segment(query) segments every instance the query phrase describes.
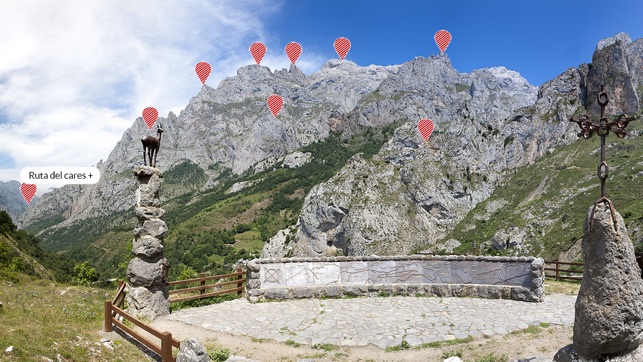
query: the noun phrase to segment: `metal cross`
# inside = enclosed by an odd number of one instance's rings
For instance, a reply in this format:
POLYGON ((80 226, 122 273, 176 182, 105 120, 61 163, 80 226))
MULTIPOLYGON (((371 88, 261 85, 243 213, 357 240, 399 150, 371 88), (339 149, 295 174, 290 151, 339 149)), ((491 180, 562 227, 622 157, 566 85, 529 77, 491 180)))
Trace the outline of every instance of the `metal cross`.
POLYGON ((592 223, 597 205, 602 202, 609 206, 615 229, 618 231, 615 212, 612 201, 605 196, 605 183, 608 176, 609 168, 605 160, 605 140, 610 131, 614 132, 618 138, 623 138, 628 134, 625 130, 630 121, 636 120, 636 117, 631 117, 624 114, 620 115, 614 120, 610 122, 605 115, 605 109, 609 101, 607 93, 603 89, 601 85, 601 90, 597 96, 597 101, 601 108, 601 115, 599 121, 591 120, 587 114, 579 116, 577 120, 574 116, 568 121, 577 123, 580 129, 578 136, 588 139, 596 133, 601 139, 601 155, 600 162, 597 169, 597 175, 601 182, 601 197, 595 202, 590 215, 589 222, 590 230, 592 230, 592 223))

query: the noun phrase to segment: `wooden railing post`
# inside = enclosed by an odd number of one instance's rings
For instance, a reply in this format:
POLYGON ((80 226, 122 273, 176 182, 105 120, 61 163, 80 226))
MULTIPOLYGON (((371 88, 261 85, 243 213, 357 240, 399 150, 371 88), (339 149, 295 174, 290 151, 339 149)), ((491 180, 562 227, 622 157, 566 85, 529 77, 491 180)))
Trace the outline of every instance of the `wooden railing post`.
MULTIPOLYGON (((118 303, 117 307, 122 308, 124 307, 125 299, 125 295, 123 295, 123 296, 118 302, 118 303)), ((124 284, 125 283, 124 280, 120 280, 119 278, 118 283, 118 290, 120 291, 124 284)))
MULTIPOLYGON (((205 292, 206 280, 204 279, 200 281, 200 286, 203 287, 200 291, 200 294, 205 294, 205 292)), ((201 273, 199 274, 200 278, 205 278, 205 273, 201 273)))
POLYGON ((105 332, 112 332, 113 330, 112 317, 112 303, 110 300, 106 300, 105 303, 105 313, 104 317, 105 319, 104 324, 104 328, 105 332))
POLYGON ((174 359, 172 353, 172 336, 170 332, 163 332, 161 338, 161 356, 162 362, 174 362, 174 359))
POLYGON ((557 281, 561 280, 559 278, 560 274, 559 276, 560 271, 559 266, 559 259, 557 258, 555 262, 556 268, 555 266, 556 272, 555 270, 556 275, 556 279, 557 281))
MULTIPOLYGON (((241 274, 237 276, 238 283, 237 284, 237 288, 239 289, 237 292, 238 297, 241 298, 242 296, 242 289, 241 289, 243 285, 243 274, 241 274)), ((238 274, 242 272, 242 268, 238 266, 237 270, 238 274)))

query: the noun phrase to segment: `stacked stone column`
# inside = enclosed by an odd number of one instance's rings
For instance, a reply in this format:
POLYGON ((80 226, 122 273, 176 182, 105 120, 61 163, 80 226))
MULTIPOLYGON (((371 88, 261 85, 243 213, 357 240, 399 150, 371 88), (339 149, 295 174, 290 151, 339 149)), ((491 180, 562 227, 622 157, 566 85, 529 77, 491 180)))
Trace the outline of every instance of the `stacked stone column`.
POLYGON ((127 274, 129 291, 127 300, 129 313, 152 320, 160 316, 168 315, 170 311, 169 297, 166 287, 169 268, 169 263, 164 256, 164 238, 168 230, 165 222, 160 219, 165 212, 160 206, 159 192, 161 183, 162 173, 158 168, 146 166, 138 166, 134 171, 140 185, 136 193, 136 204, 135 213, 138 220, 138 225, 134 230, 135 237, 133 241, 132 251, 135 256, 128 265, 127 274))

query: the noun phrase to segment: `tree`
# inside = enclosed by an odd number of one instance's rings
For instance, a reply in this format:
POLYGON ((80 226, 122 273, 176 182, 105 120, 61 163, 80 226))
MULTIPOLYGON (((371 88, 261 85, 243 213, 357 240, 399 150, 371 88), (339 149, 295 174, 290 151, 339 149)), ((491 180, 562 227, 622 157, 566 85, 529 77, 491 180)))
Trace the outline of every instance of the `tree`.
POLYGON ((0 233, 5 234, 10 234, 17 230, 17 227, 13 222, 10 216, 5 210, 1 210, 0 213, 0 233))

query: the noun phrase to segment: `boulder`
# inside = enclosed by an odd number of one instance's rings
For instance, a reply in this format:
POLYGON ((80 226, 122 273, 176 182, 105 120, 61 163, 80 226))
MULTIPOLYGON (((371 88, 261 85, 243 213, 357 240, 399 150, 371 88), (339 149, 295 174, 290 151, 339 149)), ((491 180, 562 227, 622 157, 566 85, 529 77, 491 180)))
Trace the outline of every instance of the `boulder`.
POLYGON ((143 287, 148 287, 164 285, 167 279, 169 268, 169 262, 164 258, 160 258, 155 261, 147 261, 139 257, 136 257, 130 261, 127 270, 127 278, 132 286, 143 287))
MULTIPOLYGON (((575 308, 575 315, 573 345, 578 356, 587 359, 599 358, 606 356, 623 354, 635 350, 643 341, 643 279, 641 279, 641 271, 636 261, 633 246, 628 237, 624 222, 620 214, 616 213, 617 229, 615 229, 609 207, 601 204, 596 208, 591 231, 586 223, 585 232, 582 245, 584 258, 584 273, 575 308)), ((591 207, 587 216, 588 221, 591 213, 591 207)))
POLYGON ((526 239, 526 235, 525 230, 517 227, 513 227, 507 229, 501 228, 496 232, 491 241, 492 246, 496 250, 501 250, 509 248, 519 246, 526 239))
POLYGON ((132 248, 132 251, 137 257, 150 259, 162 255, 164 251, 164 246, 162 240, 155 238, 151 236, 144 236, 134 240, 132 248))
POLYGON ((159 219, 165 214, 165 210, 160 208, 154 207, 136 207, 135 210, 135 214, 138 220, 142 223, 147 220, 159 219))
POLYGON ((143 318, 149 320, 153 320, 160 316, 170 315, 170 309, 169 296, 167 291, 164 286, 152 287, 134 287, 130 286, 127 296, 127 303, 129 312, 143 318))
MULTIPOLYGON (((234 355, 230 355, 229 358, 224 362, 260 362, 260 361, 252 359, 247 358, 242 356, 234 355)), ((297 362, 302 362, 306 360, 300 360, 297 362)))
POLYGON ((176 362, 209 362, 210 358, 207 352, 203 346, 194 338, 190 338, 181 342, 180 349, 176 358, 176 362))
MULTIPOLYGON (((151 176, 147 175, 147 173, 143 171, 143 175, 139 176, 139 187, 136 193, 136 207, 153 207, 158 208, 160 205, 159 193, 162 175, 159 170, 158 172, 152 172, 151 176)), ((135 173, 140 170, 138 168, 135 173)), ((151 169, 158 170, 153 168, 151 169)))
POLYGON ((639 348, 631 352, 626 353, 618 355, 613 355, 606 359, 605 358, 587 359, 579 356, 574 349, 574 345, 569 345, 561 349, 560 349, 554 357, 554 362, 638 362, 643 361, 643 348, 639 348))
POLYGON ((135 236, 139 237, 148 235, 157 238, 161 239, 165 237, 168 230, 167 225, 164 221, 160 220, 148 220, 143 222, 143 225, 134 229, 135 236))
POLYGON ((452 356, 444 360, 443 362, 462 362, 462 359, 460 357, 456 356, 452 356))

